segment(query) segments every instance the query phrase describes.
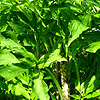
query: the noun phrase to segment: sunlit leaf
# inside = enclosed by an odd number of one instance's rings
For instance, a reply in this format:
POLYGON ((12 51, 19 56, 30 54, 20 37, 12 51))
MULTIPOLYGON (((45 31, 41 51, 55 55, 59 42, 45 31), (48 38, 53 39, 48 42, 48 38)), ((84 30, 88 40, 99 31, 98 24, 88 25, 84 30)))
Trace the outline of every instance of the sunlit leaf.
POLYGON ((4 50, 0 50, 0 65, 7 65, 15 63, 19 63, 19 60, 11 53, 9 53, 11 52, 5 49, 4 50))
POLYGON ((0 43, 2 47, 6 47, 7 48, 14 53, 19 53, 19 54, 24 56, 26 58, 30 59, 30 61, 34 61, 37 62, 37 60, 34 55, 35 54, 31 54, 33 53, 27 51, 21 44, 17 43, 10 39, 6 39, 5 37, 0 34, 0 43))
POLYGON ((81 33, 89 28, 90 27, 87 27, 80 22, 81 21, 76 20, 72 20, 69 25, 70 35, 71 35, 68 40, 68 46, 70 46, 70 45, 74 40, 78 38, 80 34, 83 34, 81 33))
POLYGON ((25 66, 25 68, 27 67, 24 65, 17 66, 15 65, 3 66, 4 65, 0 66, 0 75, 5 78, 5 79, 10 80, 24 73, 27 69, 22 68, 21 67, 25 66))
POLYGON ((86 0, 87 2, 92 4, 99 5, 99 1, 98 3, 99 0, 86 0))
POLYGON ((89 82, 88 86, 86 90, 86 94, 87 94, 93 91, 95 87, 94 81, 95 83, 96 77, 94 76, 92 76, 91 80, 89 82))
POLYGON ((83 15, 85 16, 81 15, 79 17, 80 22, 81 21, 83 25, 90 27, 91 25, 91 19, 92 21, 91 15, 87 14, 88 15, 83 15))
POLYGON ((100 96, 100 92, 94 92, 84 97, 85 98, 89 99, 90 98, 94 98, 98 96, 100 96))
POLYGON ((48 86, 47 85, 42 79, 41 73, 39 77, 39 78, 36 79, 32 82, 34 82, 33 89, 34 94, 41 100, 49 100, 48 90, 48 86))
POLYGON ((94 42, 88 45, 90 46, 85 50, 92 53, 96 53, 97 50, 100 49, 100 42, 94 42))
POLYGON ((47 55, 43 55, 39 60, 38 65, 39 68, 43 68, 47 67, 52 63, 57 62, 55 61, 61 62, 62 61, 66 61, 68 60, 60 55, 59 55, 58 51, 59 53, 59 49, 56 49, 55 51, 48 56, 49 55, 45 56, 47 55))
POLYGON ((79 99, 80 100, 81 97, 79 95, 75 94, 71 95, 70 96, 76 99, 79 99))
POLYGON ((79 4, 82 4, 80 3, 84 0, 72 0, 79 4))
POLYGON ((30 97, 27 90, 23 87, 23 85, 19 82, 20 83, 16 83, 18 84, 14 86, 15 91, 14 89, 15 95, 19 96, 17 95, 22 95, 28 99, 30 99, 30 97))

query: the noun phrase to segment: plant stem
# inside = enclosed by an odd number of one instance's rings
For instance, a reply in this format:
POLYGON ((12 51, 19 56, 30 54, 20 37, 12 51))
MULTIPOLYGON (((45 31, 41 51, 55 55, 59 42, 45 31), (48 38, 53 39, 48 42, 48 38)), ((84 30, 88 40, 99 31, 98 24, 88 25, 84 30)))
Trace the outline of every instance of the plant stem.
POLYGON ((63 97, 62 90, 57 80, 51 71, 47 68, 44 69, 49 73, 57 87, 59 91, 61 98, 61 100, 63 100, 63 97))
POLYGON ((80 77, 79 70, 76 60, 74 58, 75 68, 76 66, 76 71, 78 82, 79 91, 81 92, 80 81, 80 77))

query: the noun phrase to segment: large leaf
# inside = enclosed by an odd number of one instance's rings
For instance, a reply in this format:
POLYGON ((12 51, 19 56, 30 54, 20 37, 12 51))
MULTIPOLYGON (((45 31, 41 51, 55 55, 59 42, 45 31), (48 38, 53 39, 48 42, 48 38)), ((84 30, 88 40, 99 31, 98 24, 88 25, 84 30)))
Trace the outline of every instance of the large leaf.
POLYGON ((15 50, 15 52, 19 52, 25 49, 18 43, 17 43, 10 39, 9 38, 7 39, 2 35, 0 33, 0 45, 3 47, 5 47, 9 49, 14 52, 15 50))
POLYGON ((19 60, 11 53, 9 53, 11 52, 5 49, 4 50, 0 50, 0 65, 7 65, 15 63, 19 63, 19 60))
MULTIPOLYGON (((23 69, 26 68, 26 66, 25 65, 21 64, 19 66, 15 65, 11 65, 5 66, 1 65, 3 66, 0 66, 0 75, 5 78, 5 79, 10 80, 20 75, 26 71, 28 69, 23 69), (24 68, 20 68, 23 67, 24 67, 24 68)), ((28 67, 30 66, 27 66, 27 68, 28 67)))
POLYGON ((33 92, 35 95, 36 96, 40 99, 38 100, 49 100, 50 99, 48 93, 48 87, 46 83, 42 80, 43 77, 40 73, 39 78, 35 79, 34 79, 33 83, 34 82, 33 88, 33 92))
POLYGON ((21 44, 17 43, 10 39, 6 39, 3 35, 0 34, 0 44, 2 47, 6 47, 7 48, 14 53, 19 53, 19 54, 24 56, 24 57, 29 59, 33 62, 37 62, 37 60, 34 55, 35 54, 31 54, 33 53, 27 51, 21 44))
POLYGON ((72 20, 69 25, 69 27, 70 35, 71 35, 68 40, 68 46, 70 46, 70 45, 74 40, 78 38, 80 34, 83 34, 81 33, 89 28, 89 27, 86 26, 81 23, 80 21, 76 20, 72 20))
POLYGON ((94 42, 88 45, 90 46, 85 50, 92 53, 96 53, 97 50, 100 49, 100 42, 94 42))

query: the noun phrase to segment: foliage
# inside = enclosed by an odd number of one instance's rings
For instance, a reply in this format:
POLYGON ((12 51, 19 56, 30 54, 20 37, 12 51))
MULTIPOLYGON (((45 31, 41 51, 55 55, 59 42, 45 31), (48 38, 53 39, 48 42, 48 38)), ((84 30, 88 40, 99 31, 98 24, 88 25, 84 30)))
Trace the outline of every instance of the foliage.
POLYGON ((99 64, 100 56, 100 14, 100 0, 1 0, 0 3, 0 92, 1 100, 43 100, 56 100, 59 95, 59 100, 63 100, 64 98, 62 90, 63 85, 61 82, 61 76, 64 76, 64 81, 68 82, 69 88, 70 88, 70 92, 69 96, 71 100, 75 99, 86 100, 95 100, 100 99, 100 75, 99 77, 100 69, 100 62, 99 64))

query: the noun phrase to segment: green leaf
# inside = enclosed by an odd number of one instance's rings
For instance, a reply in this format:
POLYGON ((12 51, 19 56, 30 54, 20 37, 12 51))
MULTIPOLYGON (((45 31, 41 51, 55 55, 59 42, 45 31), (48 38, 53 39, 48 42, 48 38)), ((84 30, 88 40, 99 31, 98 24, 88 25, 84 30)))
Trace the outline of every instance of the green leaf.
POLYGON ((7 86, 5 82, 2 82, 4 81, 0 79, 0 88, 7 89, 7 86))
POLYGON ((17 77, 23 84, 28 85, 29 85, 30 80, 30 76, 31 76, 29 72, 29 71, 28 69, 25 73, 17 77))
POLYGON ((86 94, 87 94, 93 91, 95 87, 94 82, 91 86, 86 89, 86 94))
POLYGON ((10 27, 14 30, 17 31, 15 32, 19 34, 23 32, 23 27, 18 25, 19 24, 15 24, 12 22, 7 22, 10 27))
POLYGON ((84 0, 72 0, 79 4, 82 4, 80 3, 84 0))
POLYGON ((93 30, 92 32, 87 32, 84 36, 84 41, 89 43, 89 44, 93 42, 94 41, 100 40, 100 32, 98 31, 93 30))
POLYGON ((71 46, 72 52, 72 56, 74 59, 78 51, 82 45, 81 46, 81 42, 76 40, 75 42, 74 40, 74 44, 73 42, 71 46))
POLYGON ((86 94, 87 94, 93 91, 95 87, 94 81, 95 83, 96 77, 94 76, 92 76, 91 80, 89 82, 88 86, 86 90, 86 94))
POLYGON ((15 95, 22 95, 28 99, 30 99, 30 97, 27 90, 23 87, 22 83, 18 82, 20 83, 16 83, 18 84, 14 86, 15 91, 14 89, 15 95))
POLYGON ((38 100, 49 100, 50 99, 48 93, 48 87, 46 83, 42 80, 42 78, 41 73, 39 77, 39 78, 33 80, 34 83, 33 88, 33 92, 35 95, 36 96, 40 99, 38 100))
POLYGON ((70 46, 70 45, 74 40, 78 38, 81 33, 82 35, 82 32, 87 30, 89 27, 87 27, 80 22, 81 21, 76 20, 72 20, 69 25, 70 36, 68 40, 68 46, 70 46))
POLYGON ((21 90, 19 85, 16 85, 14 86, 15 90, 15 95, 17 95, 17 96, 22 94, 21 90))
POLYGON ((83 92, 84 94, 85 88, 85 82, 83 82, 82 84, 81 82, 81 86, 80 89, 81 87, 81 92, 83 92))
POLYGON ((100 0, 86 0, 88 3, 99 6, 99 2, 98 1, 100 0))
POLYGON ((75 94, 71 95, 70 96, 76 99, 81 99, 81 97, 79 95, 75 94))
POLYGON ((57 62, 55 61, 61 62, 62 61, 66 61, 68 60, 60 55, 59 54, 59 49, 56 49, 56 50, 52 52, 48 57, 48 55, 44 55, 40 58, 38 62, 38 66, 40 69, 43 68, 47 67, 52 63, 57 62))
POLYGON ((7 14, 2 14, 1 18, 0 19, 0 27, 4 26, 6 23, 7 18, 7 14))
MULTIPOLYGON (((99 18, 95 17, 94 16, 94 21, 96 25, 99 25, 100 23, 100 17, 99 18)), ((99 16, 100 16, 100 15, 97 15, 99 16)))
POLYGON ((2 26, 2 27, 0 31, 1 32, 5 32, 8 26, 9 25, 6 25, 2 26))
MULTIPOLYGON (((26 66, 21 64, 21 65, 18 66, 14 65, 2 66, 4 65, 0 66, 0 75, 5 78, 5 79, 10 80, 24 73, 27 69, 24 69, 20 67, 25 66, 24 68, 26 68, 26 66)), ((28 65, 28 67, 29 67, 29 66, 28 65)))
POLYGON ((91 25, 91 21, 92 19, 90 14, 85 14, 87 15, 80 15, 79 18, 80 22, 81 21, 83 25, 90 27, 91 25))
POLYGON ((90 46, 85 50, 92 53, 96 53, 97 50, 100 49, 100 42, 94 42, 88 45, 90 46))
POLYGON ((18 52, 19 52, 25 49, 19 44, 8 38, 7 40, 3 35, 0 34, 0 45, 3 47, 7 47, 5 48, 11 49, 9 50, 15 52, 13 51, 18 52))
POLYGON ((88 87, 91 86, 96 79, 96 78, 95 74, 93 77, 92 75, 91 81, 90 79, 88 87))
POLYGON ((15 63, 19 63, 19 60, 11 53, 9 53, 11 52, 5 49, 4 50, 0 50, 0 65, 9 65, 15 63))
POLYGON ((33 11, 32 14, 32 19, 30 23, 33 28, 36 29, 37 27, 37 18, 35 13, 33 11))
POLYGON ((50 92, 51 98, 52 100, 56 100, 55 95, 54 97, 53 93, 50 92))
POLYGON ((100 92, 94 92, 84 97, 85 98, 89 99, 90 98, 94 98, 98 96, 100 96, 100 92))
POLYGON ((14 53, 19 53, 19 54, 24 56, 26 58, 30 59, 31 62, 37 62, 37 60, 35 56, 34 57, 34 53, 33 55, 32 53, 27 51, 21 44, 17 43, 10 39, 6 39, 3 35, 0 34, 0 44, 2 47, 6 47, 7 48, 14 53))
POLYGON ((20 11, 12 11, 12 13, 16 14, 25 24, 29 25, 30 22, 28 18, 20 11))

